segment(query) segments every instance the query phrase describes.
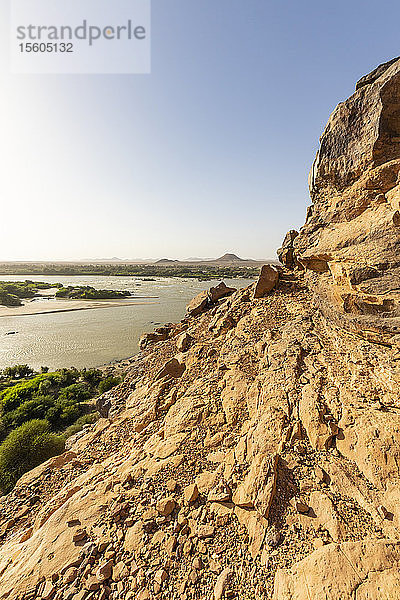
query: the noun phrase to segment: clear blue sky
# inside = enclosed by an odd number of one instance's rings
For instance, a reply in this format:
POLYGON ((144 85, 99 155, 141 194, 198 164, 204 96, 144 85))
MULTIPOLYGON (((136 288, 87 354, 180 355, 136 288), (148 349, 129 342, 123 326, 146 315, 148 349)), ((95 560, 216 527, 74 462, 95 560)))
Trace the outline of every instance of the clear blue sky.
POLYGON ((244 257, 272 258, 287 229, 302 226, 308 202, 307 177, 324 126, 335 105, 352 94, 356 80, 382 62, 400 54, 400 5, 394 2, 347 1, 229 0, 152 0, 152 75, 2 76, 2 160, 0 188, 5 229, 0 239, 0 259, 74 259, 118 256, 123 258, 216 256, 230 250, 244 257))

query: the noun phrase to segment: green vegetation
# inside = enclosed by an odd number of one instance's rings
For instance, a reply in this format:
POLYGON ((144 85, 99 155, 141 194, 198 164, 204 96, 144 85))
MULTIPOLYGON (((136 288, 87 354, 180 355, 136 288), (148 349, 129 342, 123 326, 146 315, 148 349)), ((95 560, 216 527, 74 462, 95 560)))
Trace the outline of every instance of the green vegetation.
POLYGON ((0 374, 0 492, 8 493, 21 475, 48 458, 63 451, 65 440, 70 436, 80 431, 85 424, 92 423, 97 419, 94 398, 107 391, 122 381, 119 377, 106 376, 99 369, 78 370, 74 368, 48 372, 48 368, 42 367, 41 373, 34 372, 28 365, 17 365, 3 370, 0 374))
POLYGON ((88 299, 92 300, 97 299, 114 299, 123 298, 131 296, 131 292, 127 291, 105 290, 98 290, 89 286, 69 286, 59 288, 56 293, 56 298, 83 299, 88 299))
POLYGON ((24 473, 38 465, 52 456, 62 453, 64 449, 64 438, 51 432, 49 424, 46 420, 32 420, 25 423, 10 433, 3 442, 0 447, 0 487, 4 494, 12 489, 16 482, 24 473))
POLYGON ((23 282, 0 282, 0 304, 8 306, 21 306, 22 304, 21 299, 34 297, 41 289, 47 289, 51 287, 61 287, 61 284, 50 284, 42 282, 34 282, 27 280, 23 282))
POLYGON ((19 264, 3 263, 0 267, 0 274, 7 275, 62 275, 66 276, 81 275, 124 276, 130 276, 147 278, 160 277, 192 278, 200 280, 207 280, 229 278, 250 278, 257 277, 259 273, 259 266, 246 266, 240 265, 222 266, 202 264, 194 265, 179 264, 175 265, 141 264, 137 265, 131 264, 52 264, 48 263, 32 264, 19 264))

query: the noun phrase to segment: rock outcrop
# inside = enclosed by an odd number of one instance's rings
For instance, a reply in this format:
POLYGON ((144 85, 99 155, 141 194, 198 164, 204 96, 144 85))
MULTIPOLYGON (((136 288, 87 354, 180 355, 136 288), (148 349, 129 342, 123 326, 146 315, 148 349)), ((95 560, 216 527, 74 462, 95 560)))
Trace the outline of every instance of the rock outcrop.
MULTIPOLYGON (((293 242, 295 261, 305 268, 310 286, 315 292, 315 300, 327 316, 367 337, 375 337, 385 343, 395 342, 400 333, 400 105, 400 59, 396 59, 380 66, 358 82, 356 92, 346 101, 338 105, 329 120, 321 139, 320 146, 309 177, 310 191, 312 202, 305 225, 293 242)), ((289 253, 281 257, 288 267, 291 259, 289 253)))
POLYGON ((25 474, 11 494, 0 499, 0 600, 161 600, 224 599, 255 600, 383 600, 400 598, 400 350, 398 341, 399 239, 396 216, 398 166, 396 132, 400 103, 397 88, 400 61, 395 60, 362 79, 355 94, 336 109, 324 133, 310 183, 313 206, 299 235, 290 232, 280 252, 285 266, 276 272, 265 267, 258 282, 237 292, 221 284, 190 303, 187 317, 144 339, 141 352, 127 369, 125 380, 98 403, 104 417, 70 444, 69 451, 25 474))

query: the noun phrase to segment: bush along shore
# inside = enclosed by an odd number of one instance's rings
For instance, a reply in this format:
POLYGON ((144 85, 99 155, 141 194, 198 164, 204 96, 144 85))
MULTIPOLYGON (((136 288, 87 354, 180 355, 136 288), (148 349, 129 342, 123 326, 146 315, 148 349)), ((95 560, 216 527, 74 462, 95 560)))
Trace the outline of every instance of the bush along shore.
POLYGON ((0 305, 11 306, 22 306, 22 299, 30 299, 40 294, 40 290, 55 288, 60 288, 63 286, 58 283, 52 284, 41 282, 33 282, 29 280, 18 282, 0 282, 0 305))
POLYGON ((121 382, 121 377, 117 377, 97 369, 79 370, 72 368, 49 372, 46 367, 42 367, 41 372, 36 372, 27 365, 17 365, 0 371, 0 493, 8 493, 23 474, 49 458, 63 452, 66 440, 83 429, 86 425, 94 423, 99 416, 96 410, 96 398, 121 382))
POLYGON ((98 290, 90 286, 70 286, 59 288, 55 294, 56 298, 79 299, 97 300, 98 299, 121 299, 132 296, 129 291, 110 290, 98 290))
POLYGON ((33 282, 29 280, 18 282, 0 282, 0 305, 9 306, 23 306, 22 299, 29 299, 42 296, 42 290, 50 290, 56 287, 55 298, 70 299, 94 300, 103 299, 123 299, 131 296, 130 291, 122 290, 97 289, 90 286, 69 286, 65 287, 59 283, 33 282))

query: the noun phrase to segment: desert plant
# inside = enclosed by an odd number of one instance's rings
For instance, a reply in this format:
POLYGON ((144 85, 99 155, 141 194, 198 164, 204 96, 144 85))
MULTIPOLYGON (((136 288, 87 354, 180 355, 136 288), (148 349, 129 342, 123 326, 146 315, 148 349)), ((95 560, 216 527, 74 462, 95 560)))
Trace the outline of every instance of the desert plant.
POLYGON ((62 437, 51 433, 49 423, 44 420, 31 420, 11 432, 0 446, 0 488, 3 493, 8 493, 14 486, 16 482, 24 473, 38 465, 52 456, 62 453, 64 449, 64 441, 62 437))

